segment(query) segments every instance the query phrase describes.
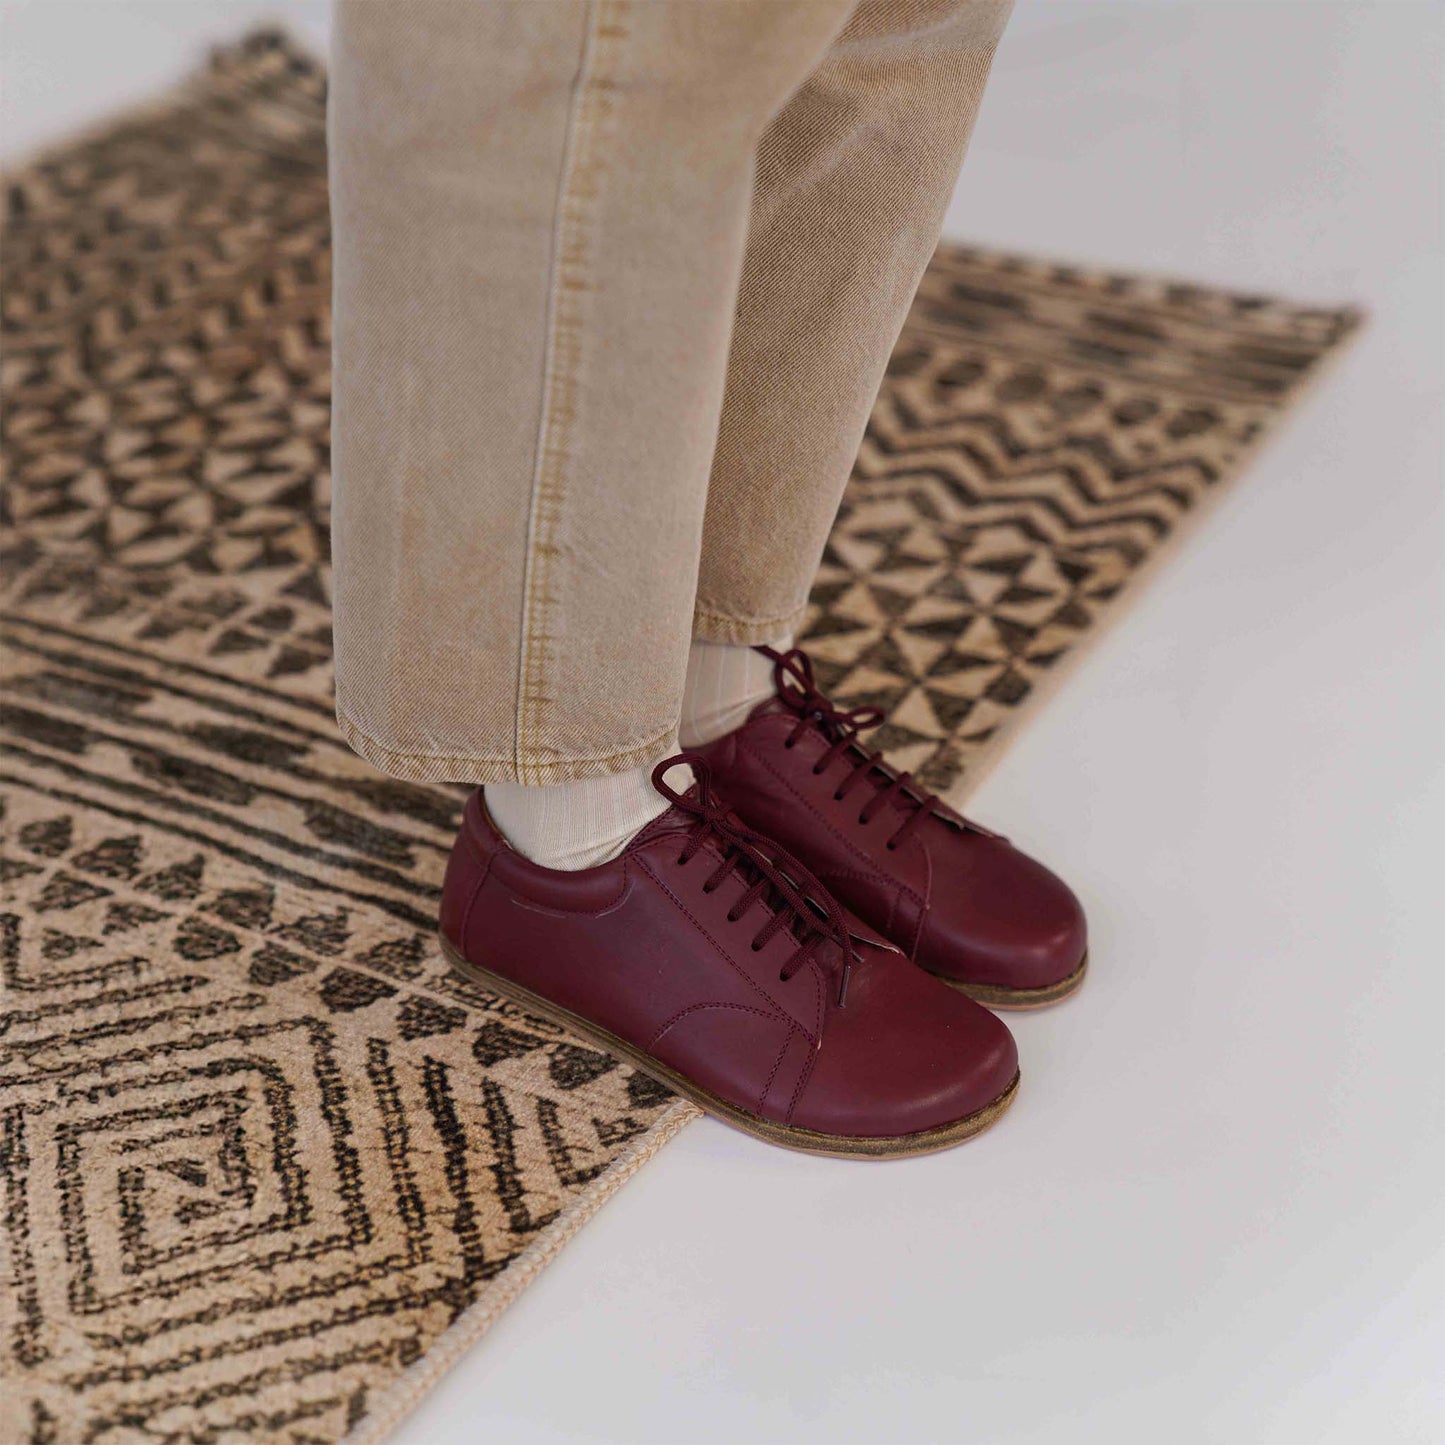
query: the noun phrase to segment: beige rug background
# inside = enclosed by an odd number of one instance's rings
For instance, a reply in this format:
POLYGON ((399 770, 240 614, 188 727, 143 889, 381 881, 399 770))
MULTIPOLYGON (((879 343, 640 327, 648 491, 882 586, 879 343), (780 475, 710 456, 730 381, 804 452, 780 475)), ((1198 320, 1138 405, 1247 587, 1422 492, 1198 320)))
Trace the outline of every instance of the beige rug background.
MULTIPOLYGON (((385 780, 343 747, 332 724, 327 554, 328 254, 321 71, 277 36, 263 34, 229 50, 184 90, 41 157, 9 179, 3 266, 6 503, 0 848, 0 1439, 35 1443, 375 1439, 464 1351, 602 1201, 696 1112, 621 1065, 451 978, 434 948, 434 908, 461 792, 385 780)), ((807 636, 826 686, 892 712, 879 737, 893 759, 960 799, 1063 670, 1192 522, 1358 320, 1352 313, 950 247, 937 256, 898 347, 817 585, 807 636)))

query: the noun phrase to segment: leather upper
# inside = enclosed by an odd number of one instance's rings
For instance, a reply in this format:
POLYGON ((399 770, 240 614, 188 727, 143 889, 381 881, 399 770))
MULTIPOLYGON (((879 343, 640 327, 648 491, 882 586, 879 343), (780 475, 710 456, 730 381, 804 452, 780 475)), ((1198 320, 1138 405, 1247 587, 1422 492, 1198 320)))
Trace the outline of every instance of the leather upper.
POLYGON ((729 865, 736 855, 725 839, 700 835, 697 819, 675 805, 641 833, 617 859, 584 871, 561 872, 536 866, 511 849, 492 824, 479 791, 469 800, 447 872, 441 911, 441 931, 467 959, 608 1030, 737 1107, 776 1123, 828 1133, 870 1138, 917 1133, 959 1120, 993 1102, 1008 1086, 1018 1068, 1013 1039, 993 1014, 910 966, 901 953, 856 919, 846 918, 852 942, 845 949, 833 936, 813 940, 806 962, 786 980, 782 977, 813 927, 793 915, 755 947, 783 902, 765 891, 740 919, 729 917, 759 875, 729 865), (849 968, 845 1003, 838 1003, 844 964, 849 968))
POLYGON ((872 768, 870 778, 852 779, 871 756, 776 698, 761 704, 743 725, 702 750, 728 801, 750 825, 773 837, 798 856, 839 901, 926 969, 957 981, 1025 990, 1050 986, 1077 970, 1086 951, 1086 923, 1079 901, 1060 879, 1007 841, 967 821, 934 798, 917 818, 926 796, 911 786, 892 788, 893 773, 872 768), (870 810, 869 800, 886 787, 891 794, 870 810))

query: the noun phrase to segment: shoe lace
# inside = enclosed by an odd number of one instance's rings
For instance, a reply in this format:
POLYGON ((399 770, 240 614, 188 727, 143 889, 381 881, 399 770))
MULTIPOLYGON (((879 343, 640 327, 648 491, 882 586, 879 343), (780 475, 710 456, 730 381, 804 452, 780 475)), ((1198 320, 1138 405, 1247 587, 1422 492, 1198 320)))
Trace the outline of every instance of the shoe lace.
POLYGON ((852 964, 857 958, 847 920, 833 896, 802 863, 773 840, 747 827, 715 792, 707 762, 699 753, 685 752, 659 762, 650 775, 654 788, 676 808, 695 817, 677 862, 685 866, 710 839, 720 845, 721 859, 701 887, 710 894, 735 874, 749 885, 726 914, 730 923, 739 921, 760 901, 771 913, 751 942, 754 951, 760 951, 779 933, 788 928, 799 945, 780 971, 780 980, 788 981, 830 941, 838 947, 842 958, 837 999, 838 1008, 845 1007, 852 964), (665 781, 668 770, 686 764, 692 768, 696 785, 686 793, 678 793, 665 781))
POLYGON ((783 744, 791 749, 810 728, 817 728, 831 744, 815 762, 812 771, 819 776, 841 756, 847 755, 852 768, 834 791, 834 800, 841 801, 866 782, 874 791, 859 813, 859 823, 865 825, 882 809, 894 804, 907 815, 884 845, 891 852, 904 843, 939 806, 938 796, 924 791, 909 772, 897 772, 884 761, 881 752, 866 752, 857 741, 858 732, 877 726, 886 716, 882 709, 868 705, 846 710, 833 703, 816 685, 810 657, 799 647, 783 652, 762 645, 756 649, 773 661, 776 696, 799 720, 783 744))

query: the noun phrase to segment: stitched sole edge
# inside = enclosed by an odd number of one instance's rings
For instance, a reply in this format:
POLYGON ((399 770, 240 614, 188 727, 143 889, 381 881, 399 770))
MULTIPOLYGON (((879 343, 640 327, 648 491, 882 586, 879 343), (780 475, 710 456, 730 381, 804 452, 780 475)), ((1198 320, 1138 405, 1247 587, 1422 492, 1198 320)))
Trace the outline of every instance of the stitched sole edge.
POLYGON ((466 959, 444 935, 440 935, 441 947, 450 965, 462 978, 584 1038, 601 1049, 622 1059, 725 1123, 764 1141, 797 1151, 840 1158, 891 1158, 915 1156, 945 1150, 986 1130, 1004 1113, 1017 1093, 1019 1075, 989 1104, 965 1117, 930 1130, 898 1136, 868 1137, 837 1135, 779 1124, 753 1115, 724 1100, 606 1030, 522 986, 466 959))

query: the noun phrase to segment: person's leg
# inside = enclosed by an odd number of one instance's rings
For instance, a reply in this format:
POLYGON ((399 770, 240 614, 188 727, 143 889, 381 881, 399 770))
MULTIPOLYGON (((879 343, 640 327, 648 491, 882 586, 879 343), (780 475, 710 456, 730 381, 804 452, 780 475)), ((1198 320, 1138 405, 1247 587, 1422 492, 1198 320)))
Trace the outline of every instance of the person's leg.
MULTIPOLYGON (((350 743, 398 778, 497 783, 503 812, 525 807, 508 788, 632 774, 592 808, 613 829, 643 812, 644 768, 673 748, 689 642, 707 483, 723 392, 759 136, 843 26, 852 0, 627 3, 610 0, 470 4, 448 0, 393 0, 336 7, 330 119, 335 247, 335 615, 338 719, 350 743)), ((588 851, 575 836, 557 845, 574 861, 588 851)), ((578 822, 587 806, 552 811, 578 822)))
POLYGON ((757 655, 747 645, 785 642, 798 623, 887 359, 935 244, 1007 7, 975 0, 863 0, 826 60, 777 117, 763 141, 719 441, 711 481, 684 721, 720 788, 747 823, 796 855, 838 900, 926 968, 992 1006, 1029 1007, 1066 997, 1086 976, 1087 928, 1081 905, 1065 884, 1005 841, 966 822, 857 743, 858 733, 880 718, 869 709, 840 709, 815 686, 805 655, 757 655))
POLYGON ((841 1155, 914 1154, 956 1143, 994 1122, 1015 1095, 1018 1052, 994 1015, 911 969, 893 948, 859 932, 805 869, 739 822, 700 764, 692 787, 664 760, 654 776, 670 807, 649 824, 642 767, 672 746, 690 638, 707 480, 723 390, 758 138, 843 25, 853 0, 644 3, 357 3, 339 7, 333 89, 336 262, 336 513, 338 714, 347 736, 367 757, 404 778, 478 780, 447 864, 438 917, 444 955, 471 982, 627 1060, 712 1112, 769 1141, 841 1155))
MULTIPOLYGON (((786 643, 801 621, 807 597, 893 345, 936 243, 1009 5, 992 0, 863 0, 825 59, 773 121, 762 140, 719 436, 710 479, 694 635, 709 644, 786 643)), ((719 666, 705 648, 693 649, 701 667, 719 666)), ((756 686, 768 691, 766 677, 747 675, 756 686)))

